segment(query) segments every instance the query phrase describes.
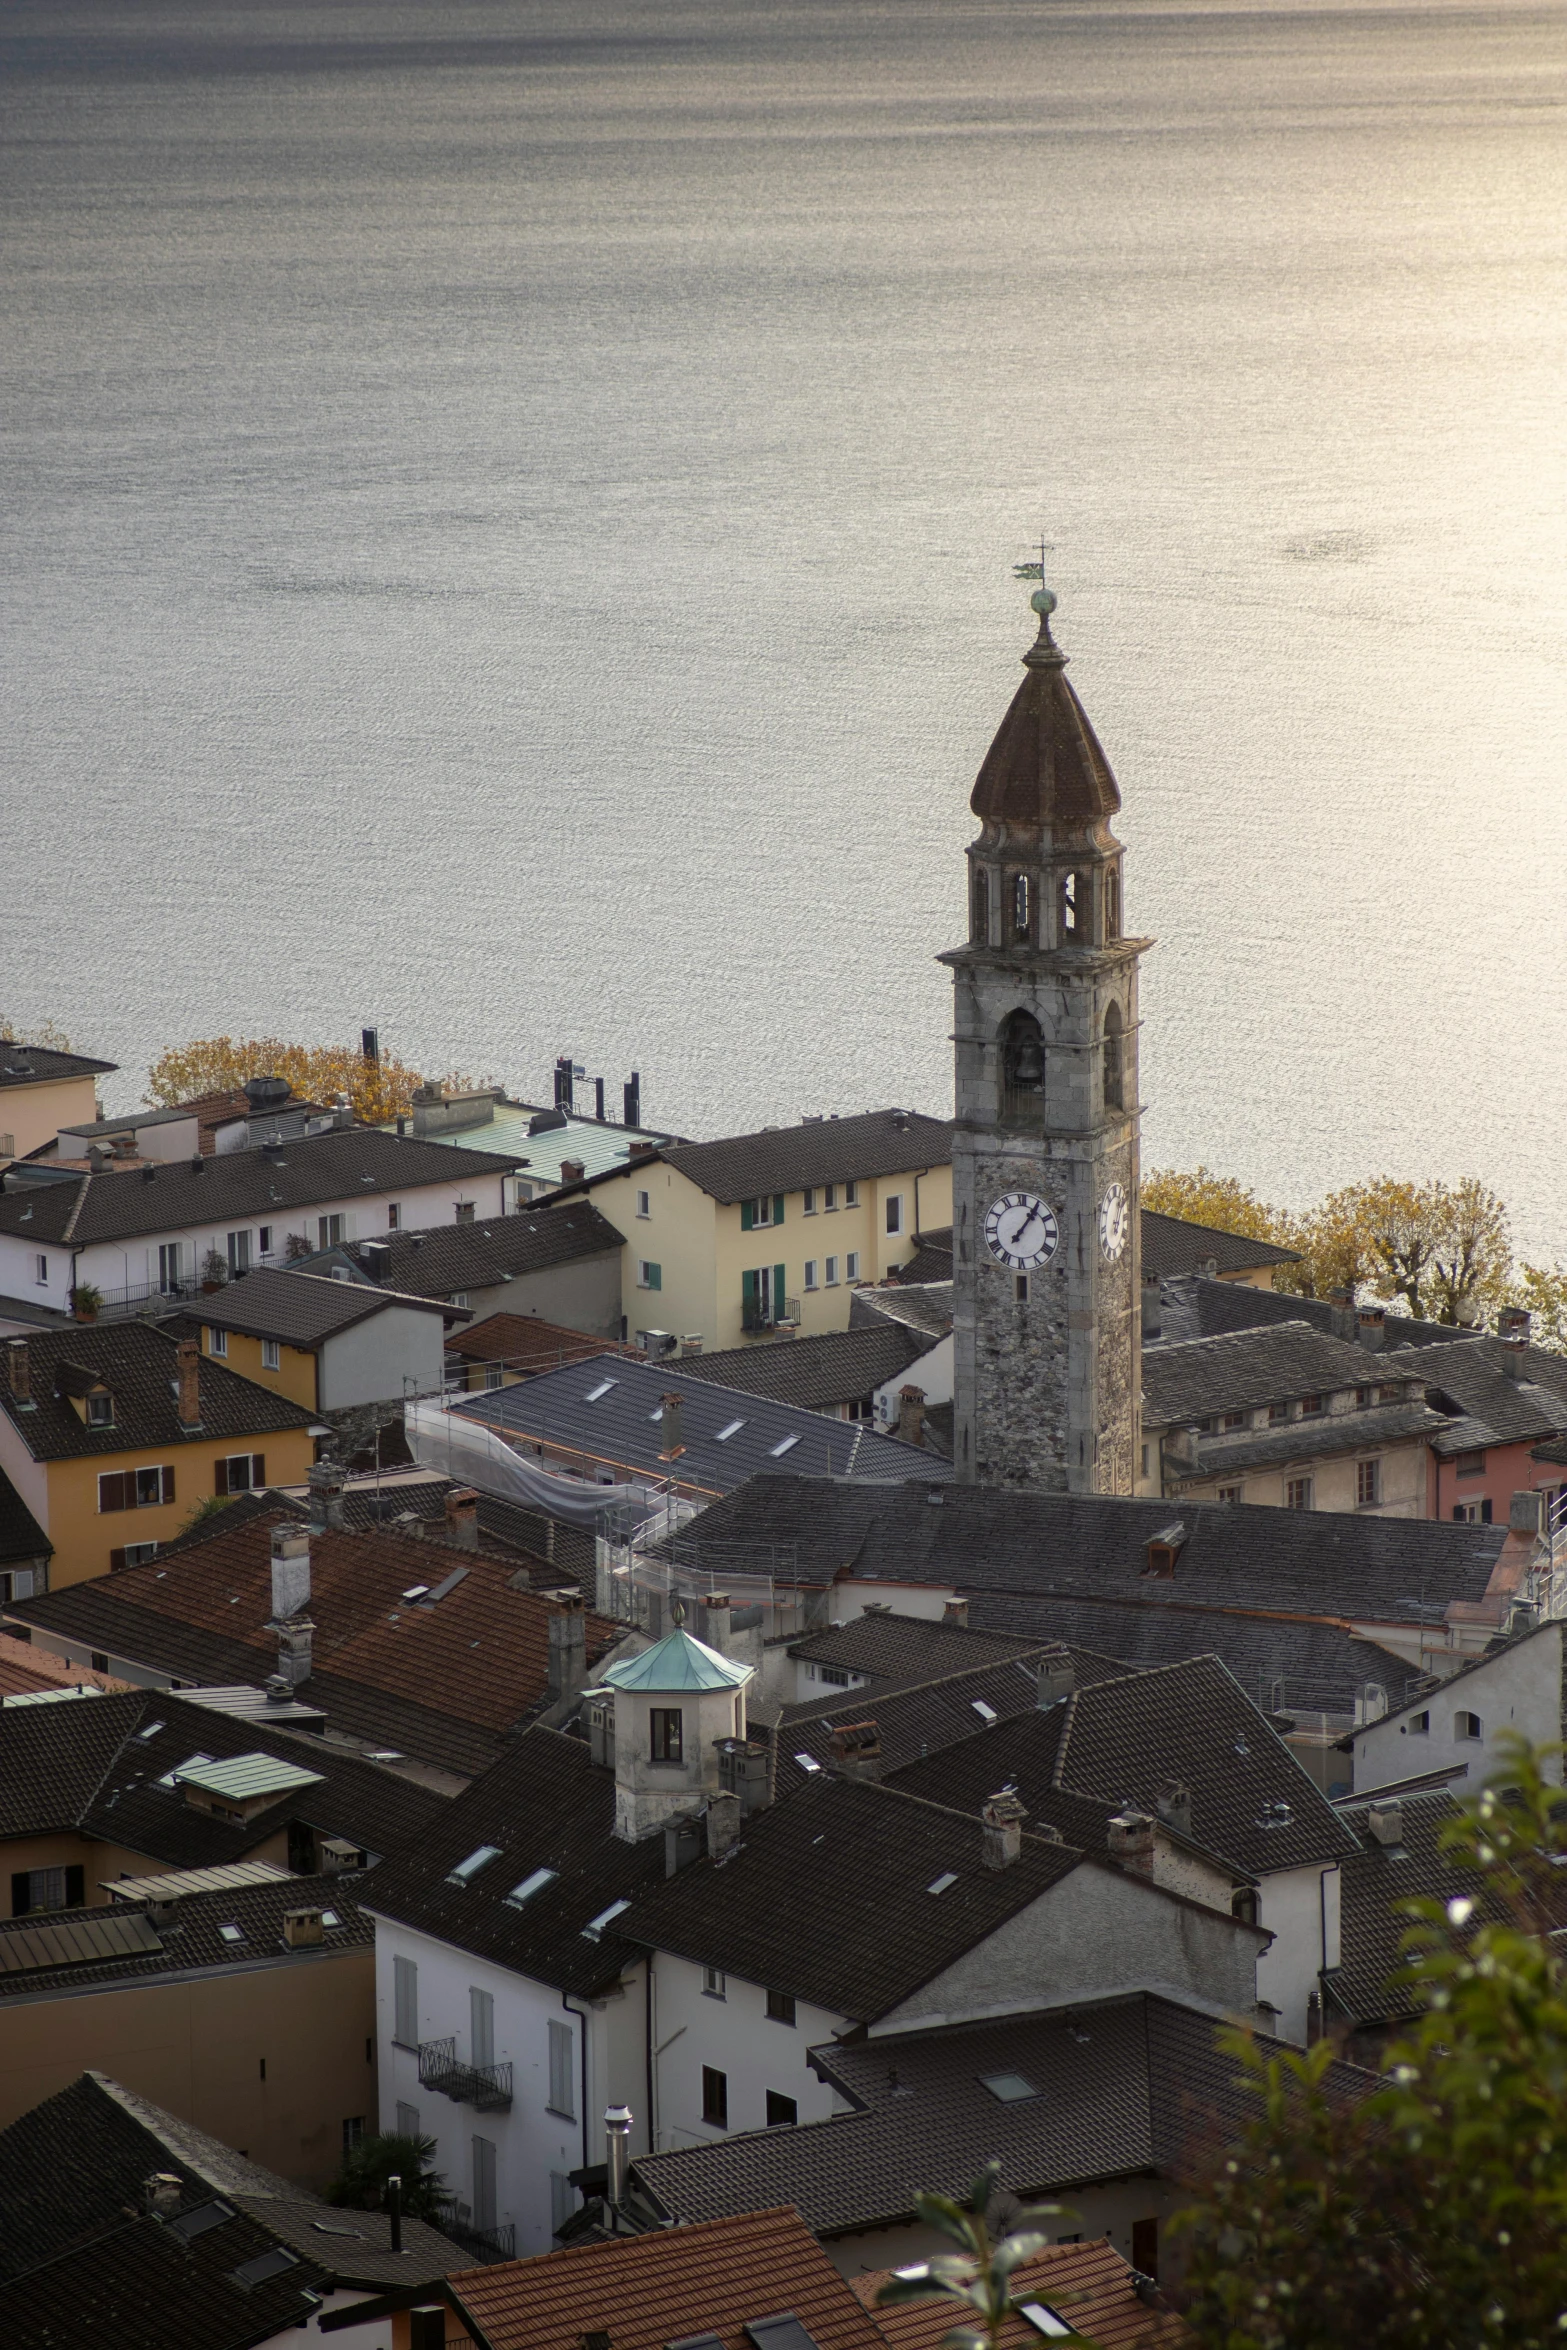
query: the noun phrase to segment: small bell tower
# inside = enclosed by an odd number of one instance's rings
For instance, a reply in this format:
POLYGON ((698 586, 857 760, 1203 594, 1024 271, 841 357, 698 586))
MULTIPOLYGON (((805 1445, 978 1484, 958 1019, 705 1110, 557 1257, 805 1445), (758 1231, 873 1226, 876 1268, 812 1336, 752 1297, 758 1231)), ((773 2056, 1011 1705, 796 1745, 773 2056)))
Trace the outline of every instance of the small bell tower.
POLYGON ((1140 1439, 1140 1281, 1138 1047, 1138 963, 1152 941, 1123 935, 1122 847, 1109 825, 1121 801, 1109 764, 1070 683, 1049 623, 1058 599, 1044 583, 1042 558, 1032 602, 1039 635, 1023 659, 1026 674, 981 767, 970 802, 982 829, 968 849, 968 942, 940 957, 954 975, 957 1133, 954 1146, 955 1466, 959 1480, 1049 1491, 1132 1494, 1140 1439))

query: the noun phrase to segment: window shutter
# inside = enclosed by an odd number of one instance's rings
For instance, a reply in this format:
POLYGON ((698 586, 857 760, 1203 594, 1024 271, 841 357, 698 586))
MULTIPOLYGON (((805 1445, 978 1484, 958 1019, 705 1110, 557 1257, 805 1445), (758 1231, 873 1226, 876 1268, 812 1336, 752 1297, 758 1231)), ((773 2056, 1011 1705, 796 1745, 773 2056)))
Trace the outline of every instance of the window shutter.
POLYGON ((164 1466, 161 1473, 162 1485, 162 1501, 167 1504, 175 1501, 175 1471, 173 1466, 164 1466))
POLYGON ((741 1204, 741 1225, 742 1231, 749 1231, 754 1228, 755 1216, 754 1212, 756 1203, 752 1200, 743 1200, 741 1204))
POLYGON ((126 1565, 126 1551, 124 1547, 110 1549, 110 1564, 111 1572, 122 1570, 126 1565))
POLYGON ((265 1455, 257 1454, 252 1457, 252 1480, 253 1488, 260 1489, 264 1487, 266 1482, 265 1469, 265 1455))
POLYGON ((755 1309, 757 1301, 758 1275, 753 1269, 742 1272, 742 1296, 743 1306, 747 1311, 755 1309))
POLYGON ((122 1510, 127 1506, 125 1494, 126 1479, 122 1473, 108 1473, 100 1475, 98 1482, 100 1514, 122 1510))
POLYGON ((394 1956, 394 2038, 399 2045, 416 2046, 418 2042, 418 1985, 417 1962, 401 1956, 394 1956))
POLYGON ((647 1285, 650 1290, 657 1291, 661 1290, 661 1265, 656 1263, 648 1263, 646 1268, 647 1274, 647 1285))
POLYGON ((565 2118, 575 2119, 575 2107, 573 2089, 573 2034, 570 2026, 550 2018, 548 2026, 549 2052, 549 2080, 548 2109, 565 2118))
POLYGON ((12 1898, 12 1917, 21 1917, 29 1914, 30 1902, 30 1873, 26 1871, 14 1872, 11 1878, 12 1898))
POLYGON ((781 1264, 773 1268, 773 1318, 775 1322, 785 1317, 787 1312, 786 1281, 786 1268, 781 1264))
POLYGON ((82 1906, 85 1902, 84 1865, 75 1864, 65 1867, 66 1907, 82 1906))
POLYGON ((217 1497, 226 1497, 229 1491, 228 1478, 228 1463, 226 1458, 218 1458, 214 1464, 214 1492, 217 1497))
POLYGON ((775 1225, 780 1225, 784 1222, 785 1195, 775 1195, 773 1202, 773 1215, 772 1220, 775 1225))

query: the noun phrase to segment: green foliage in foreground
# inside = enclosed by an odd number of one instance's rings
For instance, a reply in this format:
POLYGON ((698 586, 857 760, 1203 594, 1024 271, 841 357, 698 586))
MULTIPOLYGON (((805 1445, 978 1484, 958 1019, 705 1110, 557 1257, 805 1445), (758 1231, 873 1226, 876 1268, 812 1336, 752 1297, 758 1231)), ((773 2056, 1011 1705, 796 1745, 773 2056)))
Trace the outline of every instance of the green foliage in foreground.
POLYGON ((1420 1985, 1421 2017, 1387 2052, 1379 2089, 1356 2107, 1328 2093, 1329 2044, 1300 2055, 1232 2034, 1226 2042, 1256 2094, 1259 2111, 1240 2141, 1214 2162, 1198 2203, 1175 2222, 1187 2241, 1185 2312, 1200 2341, 1218 2350, 1532 2350, 1567 2343, 1567 1964, 1548 1932, 1567 1912, 1567 1795, 1543 1775, 1561 1750, 1534 1750, 1515 1740, 1501 1774, 1447 1831, 1453 1860, 1500 1903, 1506 1922, 1488 1922, 1463 1890, 1453 1900, 1409 1902, 1402 1981, 1420 1985))
POLYGON ((404 2213, 439 2225, 453 2198, 432 2166, 437 2141, 429 2137, 387 2133, 364 2138, 345 2156, 341 2170, 325 2191, 327 2202, 364 2211, 384 2209, 387 2180, 395 2174, 401 2177, 401 2208, 404 2213))
POLYGON ((1031 2223, 1068 2217, 1059 2206, 1039 2206, 1017 2213, 1011 2233, 994 2235, 988 2217, 999 2179, 1000 2162, 993 2159, 975 2181, 965 2205, 929 2191, 914 2197, 918 2218, 958 2246, 956 2253, 934 2257, 917 2272, 894 2276, 877 2294, 878 2307, 939 2297, 950 2303, 955 2323, 943 2338, 943 2350, 992 2350, 1009 2320, 1026 2304, 1039 2298, 1038 2288, 1013 2295, 1013 2270, 1050 2244, 1051 2238, 1031 2223))

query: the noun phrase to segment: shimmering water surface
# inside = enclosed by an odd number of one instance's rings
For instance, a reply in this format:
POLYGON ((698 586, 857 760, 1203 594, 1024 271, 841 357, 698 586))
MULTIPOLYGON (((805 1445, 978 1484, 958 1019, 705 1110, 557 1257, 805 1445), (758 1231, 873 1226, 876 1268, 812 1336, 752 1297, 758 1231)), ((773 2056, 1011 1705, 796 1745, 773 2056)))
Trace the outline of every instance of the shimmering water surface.
POLYGON ((1534 1247, 1567 1247, 1557 1126, 1567 1075, 1563 980, 1567 23, 1560 8, 865 4, 169 5, 119 1, 0 11, 5 844, 0 1009, 123 1062, 110 1101, 137 1099, 149 1055, 188 1034, 255 1026, 324 1038, 373 1020, 407 1056, 540 1088, 559 1049, 614 1078, 639 1064, 648 1115, 695 1133, 869 1103, 950 1104, 947 988, 931 957, 959 934, 971 777, 1019 673, 1028 615, 1009 568, 1041 524, 1054 542, 1060 638, 1123 784, 1130 925, 1157 935, 1144 997, 1148 1156, 1220 1164, 1293 1201, 1367 1170, 1488 1174, 1534 1247))

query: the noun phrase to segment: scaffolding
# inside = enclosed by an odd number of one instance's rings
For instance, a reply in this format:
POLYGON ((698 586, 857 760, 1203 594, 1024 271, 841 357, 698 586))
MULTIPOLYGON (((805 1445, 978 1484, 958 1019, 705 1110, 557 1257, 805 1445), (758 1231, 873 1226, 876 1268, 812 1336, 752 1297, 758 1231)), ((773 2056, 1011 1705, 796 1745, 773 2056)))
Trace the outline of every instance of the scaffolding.
POLYGON ((697 1507, 666 1488, 659 1507, 644 1517, 618 1503, 604 1511, 596 1544, 598 1612, 657 1638, 670 1628, 676 1600, 697 1621, 711 1599, 722 1594, 736 1611, 756 1610, 763 1638, 797 1636, 824 1612, 826 1594, 799 1588, 797 1549, 793 1543, 735 1543, 683 1531, 699 1513, 697 1507))

